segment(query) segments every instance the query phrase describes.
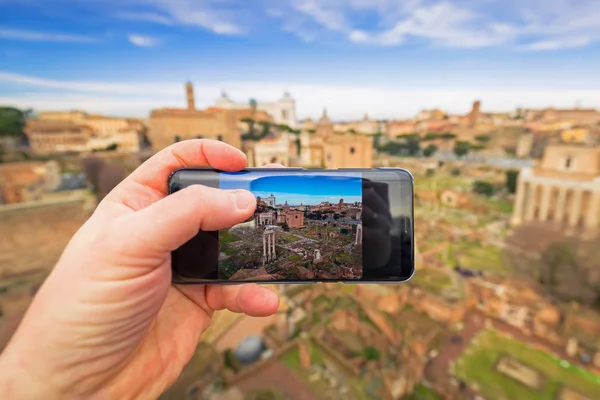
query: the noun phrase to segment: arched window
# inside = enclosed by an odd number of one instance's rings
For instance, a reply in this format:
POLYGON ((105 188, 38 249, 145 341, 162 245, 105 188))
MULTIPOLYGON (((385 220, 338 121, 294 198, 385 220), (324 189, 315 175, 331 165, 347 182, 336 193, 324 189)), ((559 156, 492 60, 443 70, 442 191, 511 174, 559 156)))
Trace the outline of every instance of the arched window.
POLYGON ((175 135, 177 136, 174 136, 174 142, 176 143, 180 141, 181 141, 181 139, 179 135, 175 135))
POLYGON ((218 135, 217 138, 218 141, 223 141, 223 135, 218 135))
POLYGON ((353 154, 355 154, 355 148, 353 147, 350 148, 350 153, 353 154))

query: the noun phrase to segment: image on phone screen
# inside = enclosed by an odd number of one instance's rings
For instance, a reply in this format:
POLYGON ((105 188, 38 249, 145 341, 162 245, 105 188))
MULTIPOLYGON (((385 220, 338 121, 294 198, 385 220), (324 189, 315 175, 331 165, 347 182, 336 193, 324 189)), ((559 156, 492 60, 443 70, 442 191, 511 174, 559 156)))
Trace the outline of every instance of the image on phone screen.
POLYGON ((245 174, 250 179, 239 179, 244 175, 237 173, 221 173, 219 183, 220 189, 246 189, 257 197, 257 206, 253 215, 245 222, 219 232, 218 280, 262 280, 266 281, 303 280, 352 280, 362 278, 362 232, 362 177, 357 174, 349 174, 274 175, 266 173, 245 174))

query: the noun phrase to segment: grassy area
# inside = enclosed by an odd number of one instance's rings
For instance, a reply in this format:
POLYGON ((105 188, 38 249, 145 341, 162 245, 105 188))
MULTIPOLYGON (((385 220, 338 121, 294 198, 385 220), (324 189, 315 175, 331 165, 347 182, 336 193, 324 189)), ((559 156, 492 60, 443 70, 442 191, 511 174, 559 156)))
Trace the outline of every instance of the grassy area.
POLYGON ((451 272, 443 270, 431 268, 423 268, 414 275, 410 282, 426 291, 439 295, 449 300, 458 300, 464 298, 465 292, 464 283, 456 275, 451 272))
POLYGON ((224 245, 237 241, 241 240, 241 238, 227 231, 224 230, 219 232, 219 238, 221 242, 222 245, 224 245))
POLYGON ((494 246, 482 246, 481 244, 473 243, 466 243, 462 245, 463 249, 455 251, 454 256, 456 260, 461 266, 469 269, 487 272, 504 273, 509 271, 509 266, 502 252, 502 250, 494 246))
POLYGON ((453 176, 449 174, 442 174, 436 174, 432 176, 421 175, 415 176, 415 188, 418 194, 418 190, 440 190, 453 188, 470 190, 473 183, 473 179, 465 176, 453 176))
POLYGON ((600 376, 595 375, 579 367, 568 364, 563 368, 559 359, 540 350, 534 349, 521 342, 504 336, 494 330, 485 330, 478 335, 467 350, 458 360, 455 367, 455 376, 471 385, 476 384, 480 393, 490 400, 503 399, 554 400, 561 385, 570 387, 591 398, 600 399, 600 376), (501 357, 508 355, 537 370, 544 376, 542 389, 534 390, 496 371, 496 364, 501 357))
POLYGON ((299 240, 301 239, 296 236, 285 232, 282 232, 277 235, 278 240, 279 239, 283 239, 286 244, 289 243, 291 243, 299 240))
POLYGON ((420 384, 415 386, 412 394, 404 397, 402 400, 443 400, 443 398, 433 390, 423 385, 420 384))

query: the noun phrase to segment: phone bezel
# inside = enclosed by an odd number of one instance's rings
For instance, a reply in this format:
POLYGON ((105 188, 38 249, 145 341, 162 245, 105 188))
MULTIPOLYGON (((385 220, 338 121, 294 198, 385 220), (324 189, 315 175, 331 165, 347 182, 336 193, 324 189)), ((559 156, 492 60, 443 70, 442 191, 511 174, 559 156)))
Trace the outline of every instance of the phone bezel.
MULTIPOLYGON (((175 273, 175 269, 171 264, 172 278, 172 283, 179 285, 237 285, 249 283, 277 285, 329 283, 356 284, 399 284, 409 282, 416 272, 415 260, 414 223, 414 177, 409 170, 402 168, 386 167, 370 168, 351 168, 329 169, 320 168, 278 167, 273 168, 261 167, 248 167, 235 172, 282 172, 299 171, 322 172, 337 172, 339 171, 354 172, 390 171, 399 173, 410 178, 411 198, 410 213, 411 227, 410 231, 411 249, 410 257, 411 261, 412 273, 408 278, 401 280, 319 280, 293 281, 260 281, 256 280, 250 281, 203 280, 185 278, 180 276, 175 273)), ((212 168, 200 167, 195 168, 182 168, 174 170, 169 176, 167 181, 169 195, 175 192, 174 186, 179 184, 178 174, 182 172, 193 171, 209 171, 218 173, 227 172, 232 172, 212 168)), ((171 256, 171 263, 175 259, 171 256)))

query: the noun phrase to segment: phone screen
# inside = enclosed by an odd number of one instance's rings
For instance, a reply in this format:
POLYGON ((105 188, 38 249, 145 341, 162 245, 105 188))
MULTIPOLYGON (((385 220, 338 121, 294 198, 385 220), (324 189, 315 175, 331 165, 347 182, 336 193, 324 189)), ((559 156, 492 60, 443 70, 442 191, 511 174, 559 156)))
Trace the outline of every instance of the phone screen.
POLYGON ((319 282, 404 281, 412 275, 414 268, 413 235, 413 192, 412 177, 407 171, 398 169, 353 170, 250 169, 239 172, 185 169, 177 171, 170 177, 169 188, 171 193, 194 183, 226 190, 237 189, 248 190, 256 196, 257 208, 248 220, 224 230, 213 232, 201 232, 172 254, 173 281, 177 283, 257 282, 281 283, 290 282, 319 282))

